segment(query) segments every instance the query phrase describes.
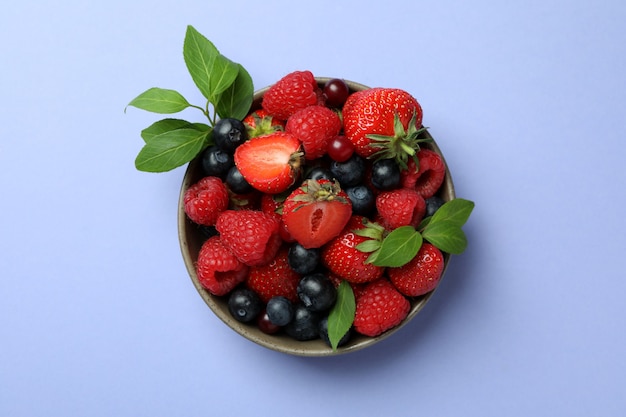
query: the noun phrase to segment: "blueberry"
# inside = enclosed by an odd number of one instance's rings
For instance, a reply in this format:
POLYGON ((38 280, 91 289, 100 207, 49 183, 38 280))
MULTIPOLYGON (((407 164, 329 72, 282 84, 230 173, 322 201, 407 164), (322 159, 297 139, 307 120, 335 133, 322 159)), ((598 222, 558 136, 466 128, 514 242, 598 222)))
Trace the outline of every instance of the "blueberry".
POLYGON ((318 312, 328 310, 334 305, 337 296, 337 292, 334 284, 327 276, 322 273, 315 273, 304 276, 299 282, 297 288, 297 292, 298 296, 302 302, 308 309, 318 312))
MULTIPOLYGON (((329 338, 328 331, 328 315, 320 320, 318 327, 320 337, 328 346, 332 346, 329 338)), ((350 339, 352 335, 352 328, 350 328, 342 338, 338 341, 337 347, 345 345, 350 339)))
POLYGON ((307 309, 303 304, 299 303, 294 306, 294 316, 291 322, 284 327, 285 332, 294 339, 301 341, 313 340, 319 338, 319 322, 321 318, 319 313, 307 309))
POLYGON ((307 174, 305 179, 310 179, 319 180, 321 179, 332 180, 335 178, 334 177, 330 170, 326 168, 319 166, 318 166, 311 169, 308 174, 307 174))
POLYGON ((345 188, 359 184, 363 180, 365 173, 365 160, 357 154, 353 154, 347 161, 343 162, 332 161, 330 165, 330 170, 335 179, 337 179, 343 188, 345 188))
POLYGON ((231 191, 237 194, 246 194, 254 191, 255 190, 244 178, 239 170, 236 165, 233 165, 228 172, 226 178, 225 182, 228 186, 231 191))
POLYGON ((353 213, 359 215, 368 216, 373 210, 375 206, 375 196, 372 190, 368 187, 364 185, 356 185, 358 186, 350 187, 346 188, 345 190, 352 204, 352 209, 353 213))
POLYGON ((397 163, 394 159, 381 159, 376 161, 372 165, 372 173, 371 182, 378 190, 391 190, 399 187, 401 183, 400 169, 397 163))
POLYGON ((216 146, 211 146, 204 151, 202 155, 202 165, 205 176, 215 176, 223 179, 234 164, 234 162, 232 154, 226 152, 216 146))
POLYGON ((293 319, 294 315, 294 308, 292 302, 284 296, 275 296, 270 299, 267 304, 266 309, 266 313, 271 323, 278 326, 285 326, 293 319))
POLYGON ((308 249, 297 243, 293 243, 288 250, 288 265, 296 272, 303 275, 313 272, 318 266, 320 259, 320 250, 317 248, 312 248, 308 249))
POLYGON ((437 196, 433 196, 431 197, 426 199, 426 210, 425 217, 432 216, 445 202, 443 199, 437 196))
POLYGON ((238 321, 245 323, 253 321, 261 312, 263 308, 263 304, 257 293, 247 288, 239 288, 234 290, 229 297, 228 302, 229 313, 238 321))
POLYGON ((213 129, 213 139, 216 146, 228 153, 232 154, 237 147, 248 139, 247 131, 246 131, 245 126, 242 121, 232 118, 226 118, 224 119, 220 119, 215 125, 213 129))

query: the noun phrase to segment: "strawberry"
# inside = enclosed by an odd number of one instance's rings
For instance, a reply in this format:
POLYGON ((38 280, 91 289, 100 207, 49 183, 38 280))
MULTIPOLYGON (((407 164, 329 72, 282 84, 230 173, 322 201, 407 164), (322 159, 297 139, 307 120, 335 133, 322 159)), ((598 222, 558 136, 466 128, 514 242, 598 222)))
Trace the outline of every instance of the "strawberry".
POLYGON ((229 196, 227 188, 220 178, 210 176, 202 179, 188 188, 183 197, 184 208, 185 212, 190 219, 196 223, 207 226, 214 225, 220 212, 226 209, 229 203, 229 196))
POLYGON ((283 132, 277 132, 253 138, 238 146, 234 154, 234 161, 241 174, 250 185, 261 192, 273 194, 285 191, 294 183, 300 172, 302 157, 299 140, 291 134, 283 132))
POLYGON ((381 192, 376 197, 376 207, 380 218, 380 222, 386 229, 391 230, 403 226, 410 226, 417 227, 424 216, 426 211, 426 203, 424 199, 415 189, 404 188, 381 192))
POLYGON ((381 277, 384 272, 384 268, 366 262, 369 254, 356 248, 356 246, 370 239, 359 235, 353 231, 367 228, 367 220, 364 216, 353 215, 341 233, 322 248, 321 259, 324 266, 332 273, 352 283, 363 283, 373 281, 381 277))
POLYGON ((285 122, 271 116, 265 109, 259 109, 252 112, 243 119, 243 123, 246 129, 249 138, 260 136, 278 131, 284 131, 285 122))
POLYGON ((288 245, 283 245, 279 250, 273 260, 266 265, 250 267, 246 285, 258 294, 265 304, 274 296, 283 296, 294 302, 298 301, 297 286, 301 277, 289 267, 288 260, 288 245))
POLYGON ((410 303, 407 298, 400 293, 387 279, 382 278, 368 284, 361 290, 359 295, 356 299, 356 308, 354 322, 354 329, 359 333, 368 336, 374 337, 400 324, 408 315, 410 308, 410 303))
POLYGON ((283 204, 282 220, 291 236, 305 248, 316 248, 320 247, 339 234, 350 219, 352 212, 352 205, 346 193, 339 187, 339 183, 323 179, 317 180, 309 179, 287 197, 283 204))
POLYGON ((292 114, 298 110, 308 106, 317 104, 322 96, 322 92, 317 83, 313 75, 310 71, 294 71, 280 79, 280 80, 268 88, 262 99, 262 108, 270 114, 280 120, 287 120, 292 114))
POLYGON ((424 242, 417 254, 410 262, 400 267, 394 268, 388 268, 388 275, 390 280, 397 289, 406 296, 418 296, 423 295, 435 289, 438 284, 444 269, 444 259, 440 250, 430 243, 424 242))
POLYGON ((416 154, 419 161, 419 168, 415 185, 415 188, 424 199, 431 197, 439 190, 444 180, 446 167, 442 157, 437 153, 428 149, 422 149, 416 154))
POLYGON ((351 94, 347 99, 342 111, 345 134, 355 146, 355 152, 364 157, 372 157, 395 158, 401 166, 405 167, 409 156, 413 156, 419 147, 419 143, 425 140, 418 138, 422 121, 422 108, 415 98, 405 91, 400 89, 382 88, 373 88, 351 94))
POLYGON ((282 242, 279 233, 279 222, 277 218, 266 214, 260 211, 244 210, 226 210, 219 215, 215 226, 225 247, 229 249, 240 261, 249 266, 255 266, 269 263, 274 257, 282 242))
POLYGON ((303 146, 305 159, 310 160, 319 158, 326 154, 329 142, 339 134, 342 128, 342 123, 337 113, 324 106, 314 105, 297 111, 288 119, 285 128, 287 132, 293 134, 301 141, 303 146))
POLYGON ((248 273, 248 267, 239 261, 232 252, 225 247, 218 236, 213 236, 203 243, 199 253, 196 265, 196 271, 198 280, 202 286, 214 295, 221 296, 226 294, 239 284, 245 280, 248 273))

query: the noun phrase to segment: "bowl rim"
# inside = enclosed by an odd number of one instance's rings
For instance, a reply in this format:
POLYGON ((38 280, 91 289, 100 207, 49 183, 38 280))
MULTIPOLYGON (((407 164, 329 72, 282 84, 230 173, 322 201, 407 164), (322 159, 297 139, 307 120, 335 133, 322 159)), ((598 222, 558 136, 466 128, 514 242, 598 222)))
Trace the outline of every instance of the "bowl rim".
MULTIPOLYGON (((408 297, 411 304, 410 310, 406 318, 397 326, 375 337, 369 337, 355 334, 347 344, 333 351, 329 346, 320 339, 309 341, 298 341, 284 334, 267 334, 260 331, 256 325, 237 322, 228 312, 225 296, 221 297, 210 294, 198 281, 195 269, 195 262, 197 258, 197 253, 193 254, 194 248, 199 246, 198 241, 194 242, 189 240, 190 233, 196 226, 187 217, 184 210, 183 198, 186 191, 192 184, 199 180, 198 173, 200 165, 199 158, 195 158, 187 166, 180 189, 177 211, 178 236, 181 253, 188 273, 196 290, 212 312, 227 326, 243 337, 259 345, 274 351, 297 356, 316 357, 337 356, 360 350, 373 345, 389 337, 409 323, 425 306, 435 292, 437 288, 420 297, 408 297)), ((425 146, 437 152, 443 159, 446 171, 442 188, 442 198, 447 201, 455 198, 455 189, 449 169, 444 156, 435 140, 427 130, 424 135, 433 140, 425 146)), ((262 97, 270 86, 255 91, 250 111, 260 108, 262 97)), ((348 80, 344 80, 352 92, 364 90, 371 88, 365 85, 348 80)), ((450 254, 444 253, 444 267, 441 278, 442 280, 450 262, 450 254)), ((315 77, 319 86, 323 86, 332 77, 315 77)))

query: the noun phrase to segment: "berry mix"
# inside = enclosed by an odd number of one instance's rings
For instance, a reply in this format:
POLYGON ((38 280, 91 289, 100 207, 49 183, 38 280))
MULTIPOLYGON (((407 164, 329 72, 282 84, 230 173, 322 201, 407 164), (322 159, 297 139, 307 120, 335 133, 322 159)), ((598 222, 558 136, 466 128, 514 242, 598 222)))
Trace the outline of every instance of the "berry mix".
POLYGON ((213 144, 200 155, 203 177, 184 193, 184 208, 189 219, 206 229, 208 238, 199 252, 196 271, 200 284, 213 295, 228 297, 229 311, 236 320, 257 325, 265 333, 284 332, 298 340, 324 339, 330 344, 327 330, 329 313, 336 303, 338 286, 343 281, 349 283, 355 302, 353 324, 339 342, 345 343, 353 332, 368 336, 377 336, 401 323, 410 311, 410 298, 426 294, 436 287, 444 269, 443 252, 425 241, 410 262, 398 267, 386 267, 367 262, 371 253, 358 246, 370 240, 379 242, 388 233, 405 225, 416 229, 424 218, 432 215, 444 202, 437 194, 444 180, 446 167, 440 155, 433 150, 419 147, 422 112, 420 105, 410 94, 399 89, 375 88, 352 93, 342 79, 331 79, 321 87, 310 71, 297 71, 284 76, 265 93, 260 107, 241 120, 229 118, 218 120, 213 131, 213 144))
POLYGON ((183 193, 181 201, 189 225, 195 225, 202 236, 194 267, 198 285, 214 296, 224 299, 233 318, 270 334, 282 333, 302 341, 321 338, 335 350, 350 340, 353 334, 375 337, 397 326, 408 316, 413 301, 433 291, 441 278, 448 255, 464 252, 468 242, 461 228, 468 219, 475 203, 443 193, 446 165, 422 124, 423 111, 418 101, 406 91, 396 88, 357 88, 354 92, 343 79, 316 79, 310 71, 293 71, 268 88, 259 102, 253 105, 253 82, 246 69, 223 56, 208 39, 188 25, 183 52, 190 75, 207 102, 203 105, 192 105, 176 90, 152 87, 132 100, 128 105, 160 114, 173 114, 192 107, 201 111, 208 120, 208 125, 170 117, 157 121, 141 132, 144 144, 135 161, 136 169, 147 172, 165 172, 192 161, 201 174, 183 193))

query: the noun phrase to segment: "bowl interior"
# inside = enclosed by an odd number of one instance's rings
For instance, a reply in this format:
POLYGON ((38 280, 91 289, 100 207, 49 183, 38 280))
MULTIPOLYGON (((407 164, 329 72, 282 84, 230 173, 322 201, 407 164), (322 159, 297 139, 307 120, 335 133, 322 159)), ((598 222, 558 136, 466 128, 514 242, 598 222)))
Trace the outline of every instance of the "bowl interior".
MULTIPOLYGON (((311 341, 297 341, 284 334, 269 335, 264 333, 253 324, 243 324, 232 318, 227 308, 227 297, 214 296, 204 289, 199 282, 195 270, 195 265, 201 246, 205 239, 200 229, 188 219, 184 211, 183 196, 186 190, 193 184, 202 178, 201 162, 197 159, 190 162, 186 170, 180 192, 178 211, 178 229, 181 251, 187 269, 193 283, 199 294, 209 307, 225 324, 244 337, 260 345, 273 350, 289 354, 303 356, 327 356, 348 353, 370 346, 391 335, 418 314, 432 295, 434 291, 422 296, 410 298, 411 308, 407 318, 398 326, 377 337, 368 337, 355 334, 347 344, 334 351, 320 339, 311 341)), ((446 163, 446 174, 439 195, 446 202, 456 197, 451 176, 446 163)), ((260 109, 262 98, 268 87, 255 92, 252 110, 260 109)), ((346 81, 352 92, 370 88, 363 85, 350 81, 346 81)), ((436 151, 443 157, 439 148, 434 140, 422 146, 436 151)), ((444 274, 450 259, 449 254, 444 253, 444 274)), ((331 78, 317 77, 317 82, 321 86, 331 78)), ((423 132, 423 137, 432 138, 428 132, 423 132)))

